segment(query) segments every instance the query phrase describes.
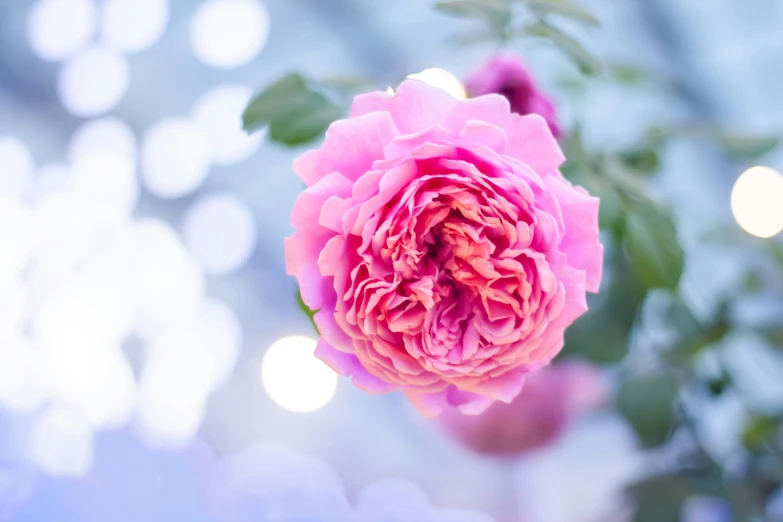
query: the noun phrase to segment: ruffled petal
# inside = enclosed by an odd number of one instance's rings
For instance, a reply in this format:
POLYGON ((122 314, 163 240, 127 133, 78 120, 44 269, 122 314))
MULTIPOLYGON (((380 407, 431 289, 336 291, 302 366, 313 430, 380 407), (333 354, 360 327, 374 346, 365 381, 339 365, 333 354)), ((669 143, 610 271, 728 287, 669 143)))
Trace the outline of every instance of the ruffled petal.
POLYGON ((506 153, 529 166, 540 175, 555 173, 564 162, 565 157, 556 140, 552 134, 547 123, 541 116, 533 114, 524 116, 514 114, 507 129, 508 137, 508 145, 506 153))

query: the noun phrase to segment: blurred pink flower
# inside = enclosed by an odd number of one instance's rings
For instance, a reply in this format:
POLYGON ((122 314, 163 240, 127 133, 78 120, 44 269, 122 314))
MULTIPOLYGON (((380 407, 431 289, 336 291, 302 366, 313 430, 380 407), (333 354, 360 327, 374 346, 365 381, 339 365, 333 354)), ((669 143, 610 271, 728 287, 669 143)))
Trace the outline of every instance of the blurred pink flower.
POLYGON ((349 118, 332 123, 321 149, 307 152, 294 162, 294 169, 308 187, 295 203, 291 221, 297 232, 285 242, 288 273, 297 276, 304 302, 314 311, 321 338, 315 354, 340 374, 352 376, 354 384, 371 394, 402 390, 424 415, 436 415, 449 403, 475 415, 497 400, 509 402, 520 392, 524 375, 545 365, 562 349, 564 329, 586 310, 585 291, 598 291, 602 269, 602 248, 598 236, 598 200, 564 179, 558 170, 565 158, 542 117, 511 114, 507 99, 495 94, 462 101, 417 80, 407 80, 394 95, 378 91, 355 97, 349 118))
POLYGON ((502 95, 508 99, 512 111, 521 115, 537 114, 543 117, 549 126, 552 133, 556 138, 560 136, 560 131, 557 121, 556 111, 549 97, 539 90, 525 64, 515 55, 507 52, 497 56, 485 63, 465 81, 465 87, 472 96, 478 96, 493 93, 502 95))
POLYGON ((575 418, 586 411, 595 408, 604 402, 607 391, 599 369, 584 362, 568 361, 554 364, 527 377, 522 392, 509 404, 496 402, 479 416, 466 416, 454 408, 447 409, 436 420, 446 432, 471 449, 484 454, 511 456, 546 446, 556 440, 575 418))

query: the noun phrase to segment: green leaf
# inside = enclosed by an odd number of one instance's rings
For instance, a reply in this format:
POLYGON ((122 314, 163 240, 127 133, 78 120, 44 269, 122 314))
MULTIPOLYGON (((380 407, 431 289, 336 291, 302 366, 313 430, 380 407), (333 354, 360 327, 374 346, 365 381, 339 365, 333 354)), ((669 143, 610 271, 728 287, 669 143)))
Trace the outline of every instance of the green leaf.
POLYGON ((684 505, 689 497, 696 495, 713 497, 716 501, 720 499, 725 499, 728 495, 722 476, 722 471, 718 466, 708 465, 707 469, 689 470, 682 470, 673 474, 658 475, 646 478, 629 487, 628 492, 637 500, 633 522, 680 522, 684 505))
POLYGON ((590 296, 590 301, 599 300, 599 306, 589 302, 589 312, 580 318, 566 331, 564 352, 568 355, 577 355, 599 364, 617 363, 624 358, 628 350, 629 338, 634 326, 639 308, 644 300, 646 293, 630 270, 626 260, 620 251, 614 249, 615 254, 607 260, 608 270, 611 274, 609 289, 605 289, 597 296, 590 296))
POLYGON ((491 29, 485 27, 481 27, 474 30, 462 32, 449 37, 449 43, 457 47, 463 47, 475 44, 494 41, 497 37, 497 33, 491 29))
POLYGON ((601 26, 600 21, 588 9, 569 0, 526 0, 529 7, 540 16, 557 15, 572 19, 594 27, 601 26))
POLYGON ((647 75, 643 70, 633 66, 623 65, 614 65, 610 67, 609 72, 612 78, 617 81, 626 84, 630 84, 632 85, 642 83, 645 79, 647 75))
POLYGON ((550 40, 553 44, 570 57, 577 65, 582 73, 588 75, 597 74, 601 69, 601 65, 584 46, 571 37, 565 34, 558 29, 544 22, 540 22, 526 27, 524 30, 527 35, 550 40))
POLYGON ((742 440, 745 447, 752 451, 756 451, 763 450, 764 446, 770 444, 774 444, 780 427, 780 419, 776 417, 766 417, 760 416, 749 419, 744 430, 742 440))
POLYGON ((509 0, 448 0, 435 3, 435 8, 447 14, 458 17, 474 19, 485 21, 495 28, 500 28, 507 27, 511 20, 511 6, 509 0))
POLYGON ((762 329, 761 333, 767 340, 772 346, 778 349, 783 349, 783 327, 774 327, 770 328, 762 329))
POLYGON ((674 402, 677 397, 677 385, 669 375, 649 375, 626 381, 621 385, 617 393, 616 404, 618 411, 625 417, 636 432, 645 447, 655 447, 664 442, 675 426, 674 407, 674 402))
POLYGON ((620 154, 620 157, 627 166, 635 171, 647 174, 653 173, 658 170, 660 163, 657 151, 651 148, 643 148, 629 151, 620 154))
POLYGON ((372 79, 361 76, 330 76, 319 78, 321 84, 343 92, 350 92, 362 90, 369 90, 375 85, 372 79))
POLYGON ((687 482, 684 478, 676 476, 656 476, 644 480, 628 489, 636 501, 636 508, 632 522, 680 522, 683 506, 689 494, 687 482))
POLYGON ((318 328, 314 320, 314 316, 319 311, 314 311, 309 308, 305 303, 301 295, 301 293, 297 288, 297 302, 299 307, 301 311, 305 313, 309 319, 316 331, 318 333, 318 328))
POLYGON ((687 353, 693 355, 697 354, 706 348, 722 340, 727 335, 730 330, 730 326, 727 320, 721 318, 706 328, 695 338, 687 342, 685 348, 687 353))
POLYGON ((274 120, 270 123, 270 130, 269 135, 272 140, 291 146, 307 143, 323 135, 331 123, 340 118, 342 111, 340 107, 327 103, 315 102, 308 107, 290 115, 284 119, 274 120))
POLYGON ((301 75, 291 74, 285 76, 259 94, 250 102, 243 115, 244 130, 252 132, 268 124, 270 139, 291 146, 307 143, 321 136, 331 123, 341 116, 342 109, 328 100, 325 95, 311 89, 301 75))
POLYGON ((730 154, 742 158, 757 158, 773 151, 779 144, 781 138, 768 136, 766 137, 748 136, 737 133, 719 132, 713 133, 719 144, 730 154))
POLYGON ((625 218, 625 227, 626 249, 635 272, 640 281, 649 288, 677 289, 684 267, 684 253, 678 241, 675 225, 667 210, 646 202, 634 202, 629 205, 625 218))

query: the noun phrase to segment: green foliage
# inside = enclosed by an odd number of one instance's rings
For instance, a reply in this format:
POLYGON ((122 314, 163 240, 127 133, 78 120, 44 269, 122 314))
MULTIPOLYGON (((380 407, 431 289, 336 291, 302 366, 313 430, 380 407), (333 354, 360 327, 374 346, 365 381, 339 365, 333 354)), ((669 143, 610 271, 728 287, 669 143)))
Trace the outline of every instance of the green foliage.
POLYGON ((288 74, 260 93, 250 102, 243 115, 243 123, 245 131, 252 132, 268 124, 270 139, 286 145, 293 146, 307 143, 320 137, 332 122, 342 116, 342 108, 330 102, 323 94, 312 89, 300 74, 288 74))
POLYGON ((742 440, 745 447, 752 451, 758 451, 763 449, 767 445, 775 444, 780 430, 780 423, 781 419, 777 417, 758 416, 749 419, 743 431, 742 440))
POLYGON ((684 267, 684 253, 679 243, 673 219, 666 209, 648 202, 636 202, 629 203, 625 216, 625 247, 634 270, 640 281, 649 288, 677 289, 684 267))
POLYGON ((778 147, 780 140, 778 137, 763 137, 743 135, 738 133, 720 132, 714 130, 713 135, 716 140, 729 154, 740 158, 751 159, 757 158, 765 155, 778 147))
POLYGON ((512 17, 512 8, 509 0, 446 0, 435 3, 435 7, 442 12, 456 17, 479 20, 487 24, 491 30, 492 35, 501 40, 506 40, 512 17))
POLYGON ((607 268, 611 275, 609 287, 602 289, 600 295, 592 299, 598 303, 589 303, 590 311, 567 330, 565 336, 565 355, 576 355, 598 364, 606 364, 620 362, 627 354, 630 336, 636 321, 638 311, 646 295, 646 290, 640 286, 623 256, 619 252, 607 260, 607 268))
POLYGON ((555 15, 564 17, 575 20, 589 26, 597 27, 600 26, 600 21, 586 8, 570 0, 525 0, 530 9, 540 17, 555 15))
POLYGON ((591 53, 575 39, 567 35, 557 28, 544 21, 540 21, 524 28, 524 34, 534 37, 541 38, 551 41, 554 45, 573 60, 583 74, 592 75, 599 73, 601 70, 601 65, 599 61, 593 57, 591 53))
POLYGON ((623 382, 617 393, 616 404, 618 410, 628 421, 634 429, 642 442, 647 447, 655 447, 664 442, 675 427, 674 404, 678 394, 676 383, 671 376, 664 374, 658 374, 640 377, 623 382))
POLYGON ((631 169, 637 172, 647 174, 651 174, 655 172, 659 169, 660 163, 658 152, 652 148, 640 148, 624 152, 619 155, 620 159, 631 169))
POLYGON ((314 317, 318 310, 314 311, 309 308, 304 302, 300 291, 297 288, 296 296, 298 305, 301 311, 308 317, 314 328, 318 333, 318 328, 315 322, 314 317))
POLYGON ((636 502, 635 511, 632 522, 680 522, 683 507, 687 499, 693 495, 710 496, 723 499, 727 494, 719 468, 711 465, 705 468, 686 472, 678 472, 650 477, 636 483, 627 490, 633 496, 636 502))

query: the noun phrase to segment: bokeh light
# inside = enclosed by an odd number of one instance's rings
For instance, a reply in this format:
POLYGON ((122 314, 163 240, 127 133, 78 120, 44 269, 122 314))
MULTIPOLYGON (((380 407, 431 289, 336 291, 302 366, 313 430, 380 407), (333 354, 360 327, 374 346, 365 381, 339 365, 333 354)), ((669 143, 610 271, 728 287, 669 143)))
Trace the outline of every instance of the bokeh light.
POLYGON ((62 105, 72 114, 82 117, 90 117, 103 114, 114 108, 126 93, 130 79, 130 70, 126 57, 99 47, 93 47, 65 62, 60 70, 58 78, 58 92, 62 105))
POLYGON ((157 123, 144 134, 142 145, 142 179, 147 190, 158 197, 167 198, 181 197, 195 190, 202 184, 209 172, 210 162, 209 139, 201 128, 186 120, 178 119, 166 119, 157 123))
POLYGON ((247 64, 259 55, 266 43, 269 31, 269 16, 265 6, 258 0, 207 0, 197 10, 192 20, 190 30, 190 42, 196 57, 205 64, 217 68, 236 68, 247 64))
POLYGON ((20 333, 4 327, 0 332, 0 404, 12 411, 29 411, 38 405, 43 399, 41 390, 37 389, 34 375, 37 359, 32 346, 20 333))
POLYGON ((91 431, 81 419, 66 410, 60 409, 50 409, 38 417, 33 424, 30 440, 30 455, 32 459, 43 471, 56 476, 80 476, 88 472, 92 463, 93 453, 93 444, 91 431))
POLYGON ((783 230, 783 176, 773 169, 761 166, 757 166, 746 170, 735 182, 731 195, 731 210, 738 224, 749 234, 762 238, 772 237, 783 230))
POLYGON ((206 342, 212 357, 212 369, 214 376, 214 386, 221 386, 230 376, 235 367, 241 351, 243 340, 243 333, 241 323, 232 309, 225 304, 215 299, 205 299, 202 304, 194 323, 194 328, 197 335, 206 342))
POLYGON ((270 346, 263 358, 261 372, 263 386, 274 402, 286 410, 302 413, 315 411, 326 405, 335 394, 337 385, 337 375, 321 361, 314 356, 317 341, 303 336, 288 336, 277 341, 270 346))
POLYGON ((91 120, 83 124, 74 131, 69 142, 67 156, 70 163, 75 164, 90 158, 96 153, 120 156, 135 161, 138 155, 138 147, 134 133, 128 124, 120 119, 112 118, 104 118, 91 120))
POLYGON ((132 53, 142 51, 152 46, 161 38, 165 31, 169 20, 170 12, 169 0, 104 0, 102 8, 101 35, 104 43, 109 47, 121 52, 132 53))
POLYGON ((54 61, 62 60, 71 56, 82 50, 89 42, 95 33, 97 22, 97 10, 94 0, 39 0, 33 4, 29 14, 27 31, 29 43, 34 53, 43 60, 54 61))
MULTIPOLYGON (((140 382, 140 388, 137 419, 144 435, 152 445, 178 446, 183 444, 194 437, 200 427, 204 414, 204 403, 207 383, 203 379, 204 375, 201 371, 191 372, 190 361, 186 356, 183 360, 181 350, 187 346, 178 347, 177 343, 184 339, 189 340, 193 337, 163 338, 151 349, 158 350, 173 350, 173 353, 160 353, 147 363, 140 382)), ((200 370, 205 370, 203 357, 199 357, 200 349, 197 354, 200 370)), ((204 345, 194 344, 196 349, 204 345)))
POLYGON ((408 78, 418 80, 443 90, 452 96, 458 99, 467 99, 467 94, 465 88, 461 81, 453 74, 443 69, 437 68, 429 68, 417 73, 409 75, 408 78))
POLYGON ((183 234, 185 242, 192 255, 196 258, 207 273, 217 275, 223 275, 233 272, 245 264, 252 253, 256 243, 256 228, 254 218, 247 206, 235 197, 227 194, 218 194, 204 197, 195 202, 186 213, 183 226, 183 234))
POLYGON ((30 181, 33 169, 33 159, 27 147, 18 139, 11 136, 0 136, 0 169, 2 169, 2 174, 0 174, 0 196, 12 198, 20 198, 26 191, 30 181))
POLYGON ((112 118, 88 121, 75 131, 69 143, 68 156, 71 168, 68 185, 86 197, 101 221, 105 223, 121 222, 129 218, 139 195, 139 187, 136 173, 137 167, 137 146, 134 134, 125 122, 112 118))
POLYGON ((144 220, 132 225, 128 240, 132 242, 134 250, 129 274, 135 294, 135 301, 138 307, 137 322, 137 333, 147 337, 155 334, 162 328, 189 323, 194 318, 202 302, 204 290, 203 275, 196 262, 188 254, 175 232, 165 222, 154 220, 144 220))
POLYGON ((30 238, 36 241, 37 266, 56 271, 62 271, 72 269, 86 257, 93 245, 97 222, 87 199, 77 192, 64 190, 47 194, 41 198, 36 207, 35 220, 37 228, 35 235, 30 238))
POLYGON ((223 165, 232 165, 245 159, 257 150, 265 132, 255 132, 251 134, 244 131, 242 127, 242 114, 252 96, 252 88, 241 85, 221 85, 209 91, 196 102, 193 113, 195 123, 200 126, 209 137, 211 152, 212 163, 223 165))
POLYGON ((30 258, 36 239, 36 220, 31 208, 16 200, 0 198, 0 286, 11 278, 18 277, 20 272, 30 258))

